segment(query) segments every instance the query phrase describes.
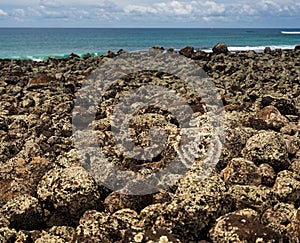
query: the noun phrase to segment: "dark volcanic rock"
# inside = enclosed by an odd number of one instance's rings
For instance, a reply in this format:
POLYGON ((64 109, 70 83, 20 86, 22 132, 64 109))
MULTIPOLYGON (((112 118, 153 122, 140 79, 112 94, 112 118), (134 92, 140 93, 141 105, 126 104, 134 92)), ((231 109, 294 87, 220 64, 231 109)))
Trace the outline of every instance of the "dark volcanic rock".
POLYGON ((38 229, 43 226, 43 213, 42 208, 37 199, 28 195, 24 195, 17 198, 13 199, 8 202, 1 208, 1 212, 9 221, 12 228, 18 229, 29 230, 38 229))
POLYGON ((278 242, 283 239, 280 235, 271 229, 263 225, 259 222, 259 218, 257 214, 254 210, 250 209, 244 209, 239 211, 227 214, 218 219, 216 224, 210 231, 210 237, 213 242, 274 242, 278 242))
POLYGON ((153 46, 152 49, 154 49, 163 51, 166 49, 162 46, 153 46))
POLYGON ((228 53, 228 49, 226 44, 222 42, 217 44, 212 48, 213 53, 217 54, 221 54, 222 53, 226 54, 228 53))
POLYGON ((266 54, 270 54, 272 51, 270 47, 265 47, 264 52, 266 54))
MULTIPOLYGON (((88 153, 84 162, 80 160, 72 142, 73 127, 72 122, 74 101, 85 80, 99 65, 124 52, 120 50, 117 54, 109 53, 100 57, 87 55, 83 58, 73 54, 66 58, 52 58, 39 62, 28 60, 0 60, 0 242, 168 242, 261 242, 298 242, 300 237, 300 193, 300 142, 299 138, 300 126, 299 116, 300 102, 299 50, 270 50, 266 48, 264 54, 251 51, 230 53, 224 45, 214 47, 214 53, 197 52, 191 47, 184 48, 181 53, 200 65, 217 88, 224 104, 226 129, 222 153, 215 172, 201 177, 204 167, 201 155, 190 170, 171 186, 153 195, 133 196, 110 191, 97 184, 82 166, 88 170, 91 166, 88 153)), ((145 85, 158 85, 175 91, 186 99, 201 124, 201 146, 196 146, 202 151, 210 142, 206 133, 212 131, 202 121, 206 114, 205 97, 201 97, 182 81, 173 75, 161 72, 144 71, 127 75, 107 90, 100 101, 95 120, 90 126, 97 132, 97 142, 89 137, 84 140, 85 146, 100 146, 110 162, 123 170, 132 170, 142 177, 163 168, 177 156, 188 156, 177 151, 182 138, 177 119, 169 111, 156 107, 142 108, 131 118, 130 135, 136 146, 147 147, 150 142, 148 131, 157 126, 164 128, 168 143, 160 154, 150 161, 139 161, 128 158, 116 147, 111 131, 111 119, 116 104, 132 90, 145 85)), ((111 176, 108 182, 117 184, 125 179, 111 176)), ((129 188, 130 182, 118 190, 129 188)), ((162 181, 172 177, 164 177, 162 181)))
MULTIPOLYGON (((100 194, 98 190, 98 186, 93 179, 88 173, 88 172, 78 165, 77 167, 71 167, 63 169, 58 168, 50 171, 43 177, 39 183, 37 190, 37 194, 39 199, 46 205, 52 205, 55 210, 54 212, 62 213, 68 215, 70 222, 73 220, 79 219, 84 212, 89 209, 96 209, 101 208, 100 194)), ((53 218, 49 220, 55 224, 55 222, 53 218)), ((55 213, 53 217, 57 217, 55 213)))
POLYGON ((191 58, 194 54, 194 48, 192 46, 188 46, 184 48, 179 51, 180 54, 185 56, 186 57, 191 58))
POLYGON ((51 82, 56 81, 56 78, 52 76, 50 76, 46 74, 43 74, 31 80, 28 84, 27 89, 29 90, 41 88, 46 86, 50 85, 51 82))
POLYGON ((241 158, 239 159, 233 159, 227 166, 224 171, 224 181, 229 184, 250 185, 260 185, 262 180, 262 176, 260 173, 259 168, 252 162, 241 158))
POLYGON ((258 164, 267 163, 271 165, 275 170, 282 170, 290 165, 286 143, 282 136, 279 133, 267 131, 262 131, 248 140, 243 152, 244 157, 258 164))

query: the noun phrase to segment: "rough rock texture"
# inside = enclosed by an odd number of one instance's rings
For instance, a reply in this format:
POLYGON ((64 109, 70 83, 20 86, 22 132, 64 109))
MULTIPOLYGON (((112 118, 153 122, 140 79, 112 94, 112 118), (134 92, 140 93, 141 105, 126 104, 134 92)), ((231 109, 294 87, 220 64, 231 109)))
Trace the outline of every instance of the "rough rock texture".
MULTIPOLYGON (((110 52, 100 57, 92 57, 88 53, 82 59, 73 53, 66 59, 51 58, 41 62, 26 60, 0 60, 0 242, 231 242, 298 242, 300 237, 300 186, 300 141, 299 137, 300 123, 300 53, 297 46, 294 50, 271 50, 266 48, 264 53, 257 53, 253 51, 230 53, 225 44, 218 44, 210 54, 190 47, 182 49, 180 53, 192 59, 200 65, 217 87, 224 106, 226 121, 225 139, 221 156, 214 173, 201 177, 201 159, 177 182, 157 193, 143 196, 123 195, 97 184, 88 172, 91 166, 88 152, 79 157, 73 143, 72 113, 76 96, 86 78, 101 64, 126 51, 120 50, 117 54, 110 52)), ((161 153, 151 161, 141 161, 125 158, 117 149, 111 136, 111 117, 114 108, 121 98, 133 89, 150 84, 163 86, 184 96, 195 114, 200 120, 202 132, 208 130, 205 103, 199 95, 188 88, 178 77, 165 73, 153 71, 128 74, 110 87, 100 101, 96 116, 90 126, 97 132, 97 143, 88 138, 83 142, 91 146, 100 146, 111 162, 119 168, 136 172, 143 176, 161 169, 168 164, 177 153, 178 122, 171 113, 157 107, 143 108, 133 116, 130 128, 130 135, 135 144, 142 147, 149 145, 149 131, 156 126, 163 126, 168 139, 168 144, 161 153)), ((205 152, 211 138, 202 133, 201 147, 205 152)), ((174 49, 169 49, 169 54, 175 54, 174 49)))
POLYGON ((43 213, 42 208, 38 200, 38 199, 29 196, 25 194, 25 195, 19 197, 11 200, 6 203, 0 210, 1 213, 7 218, 9 222, 11 227, 17 229, 22 229, 27 230, 38 229, 42 227, 43 219, 43 213))
POLYGON ((259 218, 257 212, 251 209, 244 209, 239 211, 230 213, 225 215, 218 219, 216 224, 210 231, 210 235, 213 242, 274 242, 278 242, 283 239, 279 234, 272 230, 272 229, 265 226, 259 222, 259 218))
MULTIPOLYGON (((53 206, 57 211, 64 214, 69 217, 70 222, 77 219, 87 210, 91 208, 101 208, 100 195, 98 187, 92 177, 88 173, 88 172, 81 167, 69 167, 64 169, 54 169, 48 172, 40 181, 37 189, 37 193, 38 197, 46 206, 51 207, 53 206)), ((55 217, 58 216, 54 214, 49 220, 49 223, 55 225, 55 217)))
POLYGON ((253 162, 245 160, 246 159, 233 159, 227 166, 224 171, 224 174, 223 174, 225 182, 229 184, 250 185, 260 185, 262 181, 262 175, 260 172, 259 167, 256 166, 253 162))
POLYGON ((257 164, 267 163, 271 165, 275 170, 279 171, 284 169, 288 167, 290 163, 288 156, 287 146, 285 141, 279 133, 267 131, 262 131, 248 140, 246 145, 243 150, 243 154, 245 158, 250 160, 257 164))

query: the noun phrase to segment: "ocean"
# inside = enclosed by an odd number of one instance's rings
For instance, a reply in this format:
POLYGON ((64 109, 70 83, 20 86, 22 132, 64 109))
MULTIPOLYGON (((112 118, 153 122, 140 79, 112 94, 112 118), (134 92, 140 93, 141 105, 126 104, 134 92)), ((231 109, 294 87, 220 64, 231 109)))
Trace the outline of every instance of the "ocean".
POLYGON ((65 57, 72 53, 82 56, 86 53, 90 53, 94 56, 101 55, 110 50, 115 52, 121 49, 131 52, 142 50, 147 50, 151 47, 157 45, 164 46, 166 49, 171 47, 178 51, 186 46, 192 46, 196 49, 201 49, 209 52, 215 44, 219 42, 225 42, 231 51, 254 50, 258 52, 262 51, 267 45, 273 49, 281 48, 284 49, 293 49, 295 45, 300 44, 300 35, 284 35, 280 31, 299 31, 299 29, 205 29, 171 28, 167 29, 161 28, 137 28, 133 29, 121 28, 0 28, 0 58, 44 60, 51 56, 60 57, 65 57))

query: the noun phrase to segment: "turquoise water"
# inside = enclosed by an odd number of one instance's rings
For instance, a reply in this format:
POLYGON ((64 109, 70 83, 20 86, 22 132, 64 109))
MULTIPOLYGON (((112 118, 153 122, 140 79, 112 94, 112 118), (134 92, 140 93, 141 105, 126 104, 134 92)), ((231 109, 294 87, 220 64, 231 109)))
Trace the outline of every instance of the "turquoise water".
POLYGON ((273 49, 280 48, 289 49, 293 49, 295 45, 300 43, 300 35, 283 35, 280 31, 299 31, 299 29, 194 29, 126 29, 66 28, 0 28, 0 58, 28 58, 36 60, 43 60, 50 56, 63 57, 68 55, 73 52, 81 56, 88 52, 94 55, 100 55, 110 50, 115 52, 122 48, 127 51, 147 50, 154 45, 161 45, 167 48, 172 47, 178 50, 188 45, 192 46, 196 49, 200 49, 208 51, 217 43, 221 41, 226 43, 231 51, 238 50, 249 50, 262 51, 265 46, 269 46, 273 49))

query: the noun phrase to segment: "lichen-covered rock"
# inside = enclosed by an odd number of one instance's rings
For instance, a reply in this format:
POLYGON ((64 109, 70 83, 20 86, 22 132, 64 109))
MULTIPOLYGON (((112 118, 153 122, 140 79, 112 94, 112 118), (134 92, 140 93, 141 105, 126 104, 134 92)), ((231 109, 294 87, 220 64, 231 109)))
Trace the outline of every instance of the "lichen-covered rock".
POLYGON ((291 164, 290 169, 294 174, 294 177, 299 180, 300 180, 300 151, 298 151, 296 156, 294 160, 293 160, 291 164))
POLYGON ((278 133, 269 131, 262 131, 250 138, 247 142, 245 147, 242 152, 245 158, 252 161, 257 164, 267 163, 271 165, 276 171, 282 170, 290 165, 290 162, 288 156, 287 146, 285 141, 282 136, 278 133))
POLYGON ((0 214, 0 228, 7 227, 9 227, 10 223, 6 217, 1 213, 0 214))
POLYGON ((118 211, 113 214, 109 214, 102 212, 92 211, 88 211, 80 218, 79 225, 76 229, 75 241, 76 240, 80 242, 87 240, 94 242, 118 242, 116 241, 124 242, 128 242, 124 239, 126 230, 132 228, 140 231, 138 224, 140 220, 139 215, 135 211, 128 209, 123 209, 118 211))
POLYGON ((0 242, 15 242, 17 233, 15 229, 11 229, 7 227, 3 227, 1 228, 0 226, 0 242))
MULTIPOLYGON (((242 150, 245 146, 249 138, 253 136, 255 134, 255 130, 251 128, 249 128, 241 127, 237 126, 238 121, 236 122, 232 122, 232 127, 228 127, 226 130, 225 142, 224 142, 222 154, 219 161, 217 165, 217 168, 222 169, 224 169, 230 161, 234 158, 239 158, 241 155, 242 150)), ((227 118, 227 122, 229 120, 231 116, 227 118)), ((233 114, 234 117, 237 114, 233 114)))
POLYGON ((263 186, 259 186, 237 185, 233 185, 229 188, 229 192, 233 199, 235 203, 235 206, 236 210, 240 210, 244 208, 249 207, 256 209, 256 211, 261 212, 265 210, 278 202, 276 195, 271 189, 263 186))
POLYGON ((297 211, 293 205, 284 203, 278 203, 272 208, 267 209, 263 214, 261 217, 261 222, 265 225, 272 229, 276 232, 282 235, 286 234, 286 226, 291 222, 297 211))
POLYGON ((278 130, 288 124, 289 122, 287 118, 281 115, 281 114, 277 108, 273 106, 269 106, 265 107, 261 110, 259 112, 257 116, 260 119, 266 122, 266 123, 268 127, 273 129, 278 130))
POLYGON ((294 173, 290 171, 285 170, 278 173, 277 176, 273 189, 276 194, 277 194, 279 198, 285 202, 294 203, 298 205, 300 201, 300 181, 298 180, 294 177, 294 173))
POLYGON ((26 194, 33 196, 35 196, 37 185, 42 176, 51 168, 51 166, 48 160, 43 158, 38 157, 34 157, 27 161, 22 158, 15 157, 3 164, 0 162, 1 167, 0 180, 0 192, 2 196, 0 200, 0 205, 4 204, 9 200, 21 195, 26 194))
POLYGON ((59 168, 55 168, 50 171, 43 177, 39 183, 38 187, 37 192, 39 199, 47 205, 48 204, 53 205, 54 209, 59 212, 63 212, 72 219, 78 219, 86 210, 96 208, 96 209, 101 207, 100 196, 97 185, 93 179, 88 173, 88 172, 78 165, 77 167, 59 168))
POLYGON ((145 223, 153 222, 153 230, 155 226, 164 229, 172 233, 180 236, 180 238, 191 241, 205 237, 204 229, 210 226, 216 218, 230 211, 232 205, 231 198, 226 193, 225 182, 216 176, 212 176, 203 180, 202 180, 192 172, 181 179, 178 188, 176 192, 176 196, 172 202, 164 205, 163 210, 156 207, 144 209, 143 213, 148 212, 150 218, 143 222, 145 223))
POLYGON ((300 209, 298 209, 293 218, 291 223, 286 227, 287 234, 286 234, 289 240, 289 242, 299 242, 300 236, 300 209))
POLYGON ((275 181, 276 175, 276 174, 273 168, 268 164, 260 164, 258 170, 261 177, 261 184, 267 186, 272 187, 275 181))
POLYGON ((55 243, 59 242, 61 243, 72 242, 74 237, 75 231, 75 229, 71 227, 63 226, 55 226, 50 229, 51 230, 45 231, 44 231, 40 234, 38 238, 36 238, 34 242, 37 243, 55 243))
POLYGON ((230 213, 223 216, 217 219, 217 223, 210 231, 210 237, 213 242, 273 242, 277 242, 283 239, 281 236, 270 228, 263 225, 259 222, 259 217, 256 211, 249 209, 244 209, 239 211, 230 213))
POLYGON ((1 213, 7 218, 10 223, 10 227, 17 229, 22 229, 26 230, 39 229, 43 224, 43 213, 41 205, 37 199, 28 195, 24 195, 9 201, 0 209, 1 213))
POLYGON ((229 184, 250 185, 260 185, 262 180, 262 176, 261 175, 259 169, 253 162, 246 160, 242 158, 232 159, 231 161, 227 166, 224 171, 223 175, 224 177, 224 181, 229 184))

